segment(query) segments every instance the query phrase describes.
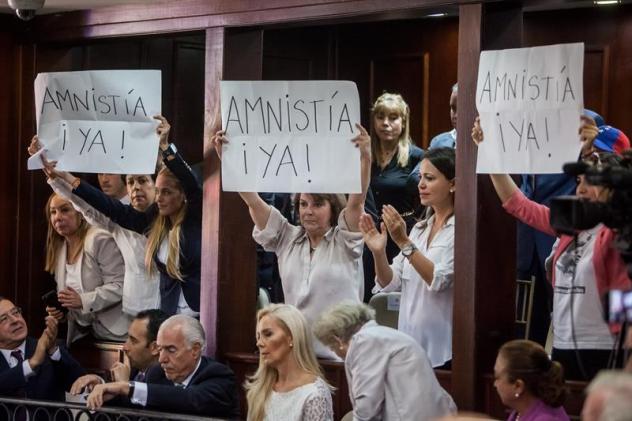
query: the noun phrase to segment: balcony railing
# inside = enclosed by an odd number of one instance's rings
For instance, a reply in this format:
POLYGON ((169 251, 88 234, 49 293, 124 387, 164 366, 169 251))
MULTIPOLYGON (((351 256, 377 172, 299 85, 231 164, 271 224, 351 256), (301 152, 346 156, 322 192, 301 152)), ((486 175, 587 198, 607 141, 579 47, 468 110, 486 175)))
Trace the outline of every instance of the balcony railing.
POLYGON ((181 421, 223 421, 222 419, 184 414, 162 412, 120 407, 103 407, 96 411, 90 411, 83 405, 78 404, 26 399, 20 399, 0 397, 0 420, 15 421, 103 421, 164 421, 168 420, 181 421), (29 416, 25 416, 28 409, 29 416))

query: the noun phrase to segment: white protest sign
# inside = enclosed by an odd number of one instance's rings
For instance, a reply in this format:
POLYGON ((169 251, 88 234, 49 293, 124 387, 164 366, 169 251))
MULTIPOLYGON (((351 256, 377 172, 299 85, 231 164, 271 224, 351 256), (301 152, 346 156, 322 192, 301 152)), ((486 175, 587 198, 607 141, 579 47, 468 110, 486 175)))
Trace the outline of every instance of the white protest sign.
POLYGON ((347 81, 221 81, 221 96, 222 124, 229 143, 222 148, 222 182, 224 191, 295 192, 318 193, 357 193, 361 192, 360 173, 360 152, 351 141, 359 132, 355 125, 360 122, 359 98, 355 83, 347 81))
POLYGON ((476 97, 476 102, 485 139, 478 147, 477 173, 562 173, 562 163, 577 160, 580 147, 578 132, 581 111, 583 107, 583 65, 584 43, 576 43, 527 48, 482 52, 480 58, 476 97))
POLYGON ((44 148, 28 160, 28 169, 42 168, 39 155, 44 152, 47 159, 57 161, 57 168, 61 170, 96 173, 147 174, 154 173, 159 140, 155 132, 158 122, 151 117, 161 113, 161 72, 156 70, 110 70, 106 71, 93 71, 46 73, 38 74, 35 83, 35 98, 38 137, 44 148))

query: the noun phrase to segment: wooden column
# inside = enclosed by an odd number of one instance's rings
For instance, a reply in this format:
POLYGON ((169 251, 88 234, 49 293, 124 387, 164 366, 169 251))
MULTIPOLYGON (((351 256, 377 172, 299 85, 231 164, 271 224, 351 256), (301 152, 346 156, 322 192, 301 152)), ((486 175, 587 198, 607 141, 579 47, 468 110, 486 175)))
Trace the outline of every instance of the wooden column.
POLYGON ((479 55, 481 50, 517 47, 521 46, 522 28, 522 11, 520 2, 508 1, 502 3, 461 5, 459 10, 458 89, 457 189, 456 203, 454 326, 453 341, 452 394, 461 410, 482 410, 483 374, 492 371, 497 350, 501 344, 512 337, 515 312, 515 224, 513 219, 503 211, 487 175, 477 176, 475 172, 477 151, 470 137, 471 128, 476 114, 475 97, 479 55))
POLYGON ((262 49, 263 31, 258 29, 238 30, 227 30, 223 28, 211 28, 206 31, 206 46, 205 123, 206 127, 205 146, 204 200, 202 281, 202 318, 208 337, 208 355, 222 355, 228 352, 249 352, 255 350, 255 313, 257 293, 256 284, 256 256, 254 242, 251 236, 253 225, 246 206, 236 193, 222 192, 221 187, 221 167, 209 141, 210 134, 221 127, 219 80, 261 80, 262 68, 262 49))

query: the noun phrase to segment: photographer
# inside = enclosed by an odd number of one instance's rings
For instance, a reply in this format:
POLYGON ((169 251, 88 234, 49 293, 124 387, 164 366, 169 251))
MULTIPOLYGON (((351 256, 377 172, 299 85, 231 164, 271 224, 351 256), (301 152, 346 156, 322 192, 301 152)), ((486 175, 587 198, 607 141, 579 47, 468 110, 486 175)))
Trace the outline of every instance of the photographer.
MULTIPOLYGON (((608 365, 614 344, 614 339, 602 315, 601 297, 610 289, 629 289, 631 284, 621 255, 613 246, 615 232, 601 223, 592 228, 578 232, 575 236, 559 235, 547 262, 547 274, 554 290, 552 325, 554 334, 552 358, 564 365, 566 378, 589 380, 601 369, 608 365)), ((550 209, 527 199, 508 174, 489 174, 505 210, 519 220, 549 235, 558 235, 549 223, 550 209)), ((619 151, 622 143, 628 147, 630 143, 623 133, 614 128, 601 129, 595 138, 587 140, 592 146, 606 152, 619 151)), ((583 200, 606 203, 609 199, 612 191, 609 187, 590 185, 581 173, 577 178, 576 195, 583 200)), ((588 165, 618 165, 618 157, 611 153, 592 153, 583 161, 588 165)), ((476 144, 483 140, 483 133, 477 118, 472 131, 472 138, 476 144)))

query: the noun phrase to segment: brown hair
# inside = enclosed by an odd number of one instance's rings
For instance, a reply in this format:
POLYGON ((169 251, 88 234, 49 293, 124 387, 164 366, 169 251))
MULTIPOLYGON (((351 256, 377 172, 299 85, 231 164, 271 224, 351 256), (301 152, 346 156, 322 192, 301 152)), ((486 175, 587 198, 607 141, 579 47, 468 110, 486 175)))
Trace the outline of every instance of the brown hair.
MULTIPOLYGON (((48 199, 44 210, 48 225, 46 243, 46 247, 45 270, 50 273, 54 274, 57 262, 59 251, 65 240, 54 228, 51 222, 51 214, 50 209, 51 203, 54 197, 59 196, 55 193, 52 193, 48 199)), ((88 231, 89 225, 80 212, 75 209, 76 213, 80 219, 80 223, 77 232, 82 242, 84 241, 88 231)), ((62 198, 67 202, 70 203, 67 199, 62 198)))
POLYGON ((506 365, 505 370, 509 381, 513 383, 519 380, 523 381, 527 390, 546 404, 553 407, 560 407, 564 402, 568 392, 565 386, 563 368, 557 361, 551 361, 548 355, 540 344, 527 340, 513 340, 504 344, 499 350, 499 354, 505 361, 506 365))
POLYGON ((347 202, 345 196, 341 194, 332 194, 310 193, 298 193, 294 195, 293 204, 297 219, 299 214, 300 200, 302 194, 310 194, 316 203, 321 203, 325 201, 329 202, 331 209, 331 214, 330 223, 331 227, 335 227, 337 224, 339 216, 342 211, 345 207, 347 202))

